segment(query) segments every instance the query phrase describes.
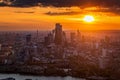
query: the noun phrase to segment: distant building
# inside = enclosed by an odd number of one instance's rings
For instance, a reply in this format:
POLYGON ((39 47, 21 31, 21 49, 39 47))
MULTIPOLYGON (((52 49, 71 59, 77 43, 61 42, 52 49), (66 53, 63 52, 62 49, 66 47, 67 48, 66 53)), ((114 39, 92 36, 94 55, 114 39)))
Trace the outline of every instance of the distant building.
POLYGON ((99 58, 99 66, 101 69, 105 69, 107 65, 108 61, 108 57, 107 59, 108 55, 107 57, 108 50, 103 48, 102 51, 102 53, 100 57, 99 58))
POLYGON ((50 33, 44 38, 44 43, 45 45, 49 45, 49 44, 53 43, 53 35, 54 34, 50 33))
POLYGON ((26 35, 26 42, 27 44, 31 42, 31 34, 27 34, 29 35, 26 35))
POLYGON ((62 43, 65 44, 67 43, 66 33, 63 31, 62 38, 62 43))
POLYGON ((44 39, 44 44, 45 46, 49 45, 49 39, 47 35, 44 39))
POLYGON ((53 34, 51 33, 48 34, 49 42, 52 43, 53 41, 53 34))
POLYGON ((2 44, 0 44, 0 52, 1 50, 2 44))
POLYGON ((36 41, 38 44, 39 36, 39 31, 37 29, 36 36, 36 41))
POLYGON ((25 49, 21 49, 19 53, 16 54, 16 63, 21 64, 23 64, 25 62, 26 58, 26 56, 25 49))
POLYGON ((77 30, 77 40, 80 41, 81 39, 81 34, 79 30, 77 30))
POLYGON ((61 45, 62 43, 62 33, 63 35, 62 29, 62 25, 58 23, 56 23, 55 30, 55 44, 57 45, 61 45))
POLYGON ((70 33, 71 43, 73 43, 74 42, 76 37, 75 38, 75 33, 73 32, 70 33))
POLYGON ((21 36, 18 34, 16 34, 15 39, 14 48, 18 50, 19 49, 21 48, 23 43, 22 40, 21 36))

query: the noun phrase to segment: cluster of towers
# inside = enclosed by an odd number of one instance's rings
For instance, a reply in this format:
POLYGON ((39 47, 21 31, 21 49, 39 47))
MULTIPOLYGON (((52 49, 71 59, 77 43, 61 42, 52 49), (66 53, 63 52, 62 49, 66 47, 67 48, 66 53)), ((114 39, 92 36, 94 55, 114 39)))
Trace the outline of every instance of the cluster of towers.
POLYGON ((62 29, 62 25, 58 23, 56 23, 55 28, 52 32, 53 33, 49 33, 47 36, 46 38, 45 36, 45 44, 49 44, 48 45, 51 43, 55 43, 55 45, 63 45, 66 41, 66 35, 64 31, 62 29))
MULTIPOLYGON (((27 34, 25 37, 25 39, 21 39, 21 37, 18 33, 18 35, 16 35, 15 46, 15 52, 17 53, 16 57, 17 56, 19 60, 17 61, 22 60, 26 60, 24 61, 29 60, 29 62, 31 58, 37 56, 38 52, 39 52, 38 49, 38 40, 35 40, 33 39, 31 34, 27 34)), ((55 28, 54 30, 49 33, 48 33, 46 37, 44 37, 44 41, 41 43, 44 43, 45 46, 47 46, 53 43, 54 44, 57 46, 61 46, 65 44, 67 42, 66 39, 66 35, 64 31, 62 29, 62 25, 58 23, 56 23, 55 28)), ((38 30, 37 33, 37 37, 39 37, 38 34, 38 30)))

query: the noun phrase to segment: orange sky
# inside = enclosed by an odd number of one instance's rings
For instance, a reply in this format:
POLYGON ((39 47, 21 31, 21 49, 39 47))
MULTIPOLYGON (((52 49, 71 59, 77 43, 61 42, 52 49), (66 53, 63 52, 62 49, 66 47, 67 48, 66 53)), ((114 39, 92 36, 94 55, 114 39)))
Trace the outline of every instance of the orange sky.
POLYGON ((94 7, 83 9, 81 9, 77 7, 65 8, 45 7, 36 7, 22 8, 4 7, 0 7, 0 30, 4 31, 9 30, 28 30, 50 30, 54 28, 55 23, 61 23, 63 25, 63 29, 66 30, 74 30, 78 29, 83 30, 120 30, 120 25, 119 20, 120 22, 120 16, 113 13, 107 12, 97 12, 93 11, 98 9, 94 7), (85 15, 90 15, 94 16, 95 20, 94 22, 88 23, 83 21, 83 19, 85 15))

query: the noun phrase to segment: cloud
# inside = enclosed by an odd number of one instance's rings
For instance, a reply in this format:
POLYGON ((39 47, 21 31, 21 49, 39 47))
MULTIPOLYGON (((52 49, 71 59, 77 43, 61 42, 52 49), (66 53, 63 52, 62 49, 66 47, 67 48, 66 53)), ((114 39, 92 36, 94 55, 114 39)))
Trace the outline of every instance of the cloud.
POLYGON ((4 6, 17 7, 30 7, 35 6, 40 2, 37 0, 3 0, 0 4, 0 6, 4 6))
POLYGON ((15 0, 12 4, 11 6, 15 7, 13 6, 18 7, 27 7, 36 6, 38 4, 38 0, 15 0))
POLYGON ((120 0, 38 0, 38 2, 42 3, 44 5, 49 5, 57 7, 69 7, 73 6, 84 7, 82 8, 87 7, 95 6, 108 7, 120 7, 120 0))
POLYGON ((15 11, 15 13, 30 13, 31 14, 36 12, 33 11, 28 11, 30 12, 25 11, 27 12, 23 11, 15 11))
POLYGON ((100 8, 93 10, 87 10, 85 11, 92 12, 101 12, 110 13, 114 13, 116 15, 120 15, 120 8, 114 7, 110 8, 100 8))
POLYGON ((50 12, 50 11, 44 14, 48 15, 53 16, 66 15, 74 15, 82 13, 83 12, 76 12, 72 11, 68 12, 50 12))
MULTIPOLYGON (((76 6, 81 8, 82 9, 89 7, 94 7, 92 6, 98 7, 109 8, 109 10, 102 10, 107 12, 108 11, 112 12, 117 13, 119 14, 120 10, 117 9, 120 8, 120 0, 2 0, 4 1, 0 3, 0 6, 4 6, 17 7, 27 7, 38 6, 42 6, 40 5, 45 6, 51 6, 60 8, 61 7, 69 7, 76 6)), ((75 14, 72 12, 68 13, 47 13, 50 15, 60 15, 64 14, 62 15, 69 14, 75 14)))
POLYGON ((5 7, 3 6, 8 6, 4 3, 2 2, 1 1, 0 6, 5 7))
POLYGON ((3 0, 3 1, 7 6, 8 4, 9 3, 13 3, 9 6, 22 7, 26 7, 35 6, 39 4, 39 3, 43 5, 43 6, 47 6, 62 7, 69 7, 76 6, 84 8, 85 7, 97 6, 106 7, 120 7, 120 0, 3 0))

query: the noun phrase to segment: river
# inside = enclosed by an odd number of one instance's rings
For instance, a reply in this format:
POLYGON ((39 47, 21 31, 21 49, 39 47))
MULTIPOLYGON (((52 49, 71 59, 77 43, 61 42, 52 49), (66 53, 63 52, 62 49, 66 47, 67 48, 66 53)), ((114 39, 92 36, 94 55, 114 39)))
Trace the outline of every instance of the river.
POLYGON ((52 77, 54 76, 49 77, 43 76, 29 76, 16 74, 0 74, 0 79, 3 79, 11 77, 16 79, 17 80, 23 80, 27 79, 38 80, 86 80, 81 78, 75 78, 70 76, 62 77, 57 76, 59 77, 52 77))

